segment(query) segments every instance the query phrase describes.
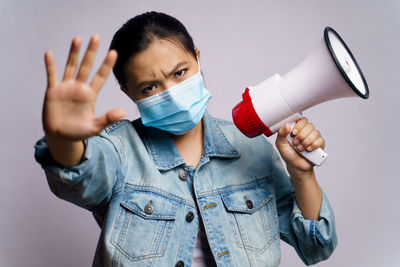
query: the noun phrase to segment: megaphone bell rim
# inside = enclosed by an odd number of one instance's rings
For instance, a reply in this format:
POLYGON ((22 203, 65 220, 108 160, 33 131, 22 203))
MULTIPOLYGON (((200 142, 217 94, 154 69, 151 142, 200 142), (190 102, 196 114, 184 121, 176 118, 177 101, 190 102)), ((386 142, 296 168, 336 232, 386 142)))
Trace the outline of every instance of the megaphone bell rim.
POLYGON ((355 58, 346 44, 337 32, 332 28, 328 26, 327 26, 324 31, 324 36, 325 42, 329 51, 329 52, 342 75, 352 90, 359 96, 364 99, 368 99, 369 97, 369 89, 365 78, 358 63, 355 58), (361 78, 362 81, 365 88, 365 94, 361 93, 360 91, 348 76, 345 70, 340 63, 340 62, 334 50, 333 46, 329 37, 329 32, 333 33, 338 39, 346 50, 349 55, 353 61, 361 78))

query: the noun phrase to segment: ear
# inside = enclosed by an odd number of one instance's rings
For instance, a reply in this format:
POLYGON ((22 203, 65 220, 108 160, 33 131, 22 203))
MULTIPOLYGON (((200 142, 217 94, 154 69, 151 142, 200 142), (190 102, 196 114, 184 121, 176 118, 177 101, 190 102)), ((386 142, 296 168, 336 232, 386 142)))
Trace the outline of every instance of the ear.
POLYGON ((200 62, 200 50, 199 49, 195 49, 196 54, 198 62, 199 60, 200 62))

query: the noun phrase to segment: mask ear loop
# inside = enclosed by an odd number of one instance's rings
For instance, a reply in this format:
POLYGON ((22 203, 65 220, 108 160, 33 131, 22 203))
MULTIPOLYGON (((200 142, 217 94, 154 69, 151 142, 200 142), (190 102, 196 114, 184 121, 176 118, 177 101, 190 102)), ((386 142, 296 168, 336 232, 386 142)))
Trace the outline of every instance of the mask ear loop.
POLYGON ((200 73, 200 75, 201 75, 205 86, 206 86, 206 82, 203 74, 202 71, 201 65, 199 60, 197 57, 197 61, 199 69, 198 73, 200 73))
POLYGON ((198 67, 199 67, 199 71, 197 72, 200 72, 202 75, 202 70, 201 65, 199 59, 197 59, 198 67))

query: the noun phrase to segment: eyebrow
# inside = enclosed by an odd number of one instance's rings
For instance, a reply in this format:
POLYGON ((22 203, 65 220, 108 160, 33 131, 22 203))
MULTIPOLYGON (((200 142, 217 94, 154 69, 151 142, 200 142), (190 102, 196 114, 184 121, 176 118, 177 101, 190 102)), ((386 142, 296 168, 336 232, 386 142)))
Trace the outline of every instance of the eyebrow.
MULTIPOLYGON (((184 61, 177 63, 172 69, 172 70, 167 73, 166 77, 168 77, 175 73, 177 71, 183 66, 188 64, 190 62, 186 61, 184 61)), ((137 90, 141 89, 144 86, 148 84, 157 83, 159 83, 159 80, 146 80, 148 81, 143 81, 139 83, 136 87, 137 90)))

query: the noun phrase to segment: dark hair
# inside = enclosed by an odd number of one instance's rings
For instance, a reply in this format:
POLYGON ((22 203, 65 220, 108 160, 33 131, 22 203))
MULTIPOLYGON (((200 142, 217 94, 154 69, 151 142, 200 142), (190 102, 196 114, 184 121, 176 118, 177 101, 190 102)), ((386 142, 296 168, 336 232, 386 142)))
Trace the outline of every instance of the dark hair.
POLYGON ((113 49, 117 51, 118 55, 117 61, 113 68, 113 72, 120 85, 125 86, 126 78, 124 74, 124 69, 129 59, 140 52, 145 50, 150 44, 156 40, 163 39, 171 39, 178 42, 197 59, 194 43, 191 37, 182 23, 175 18, 166 14, 153 11, 135 16, 126 22, 115 34, 110 45, 110 50, 113 49))

